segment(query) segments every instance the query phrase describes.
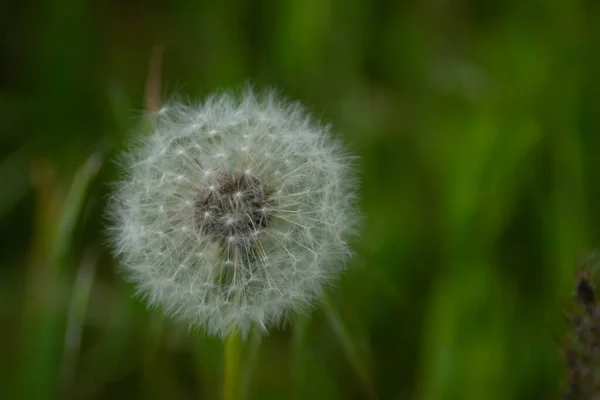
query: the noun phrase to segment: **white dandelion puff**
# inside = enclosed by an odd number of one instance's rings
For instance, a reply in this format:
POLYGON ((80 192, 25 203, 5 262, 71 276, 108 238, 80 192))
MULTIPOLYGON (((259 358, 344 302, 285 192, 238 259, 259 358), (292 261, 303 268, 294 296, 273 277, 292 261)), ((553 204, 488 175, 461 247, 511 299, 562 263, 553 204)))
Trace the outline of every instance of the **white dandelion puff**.
POLYGON ((266 329, 284 319, 293 312, 306 308, 342 270, 351 253, 347 244, 347 237, 355 232, 358 216, 355 198, 356 181, 351 159, 340 141, 334 138, 327 127, 315 123, 299 104, 281 100, 273 91, 259 97, 247 88, 239 98, 231 93, 214 94, 201 104, 192 106, 174 102, 165 105, 149 119, 147 134, 142 135, 123 158, 124 179, 118 184, 108 209, 112 222, 110 233, 114 248, 122 263, 122 270, 151 305, 161 307, 166 313, 206 329, 209 333, 224 336, 235 330, 245 335, 253 325, 266 329))

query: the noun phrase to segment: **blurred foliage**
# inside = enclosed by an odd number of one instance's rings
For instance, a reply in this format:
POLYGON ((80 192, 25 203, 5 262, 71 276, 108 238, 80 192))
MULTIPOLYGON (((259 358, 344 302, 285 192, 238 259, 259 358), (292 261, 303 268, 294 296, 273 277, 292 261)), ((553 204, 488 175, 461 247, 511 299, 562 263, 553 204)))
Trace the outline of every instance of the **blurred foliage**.
POLYGON ((117 264, 105 247, 103 211, 115 172, 113 160, 142 115, 151 54, 155 47, 163 45, 162 96, 177 94, 196 98, 222 87, 239 87, 249 80, 257 87, 273 85, 289 96, 301 100, 345 137, 361 157, 364 227, 351 268, 310 315, 297 318, 268 337, 240 343, 235 396, 246 399, 557 399, 566 373, 556 345, 563 332, 562 306, 573 288, 577 263, 600 240, 600 156, 600 112, 600 2, 595 0, 493 1, 290 0, 281 2, 238 0, 169 2, 32 0, 2 2, 0 11, 0 317, 0 394, 6 399, 220 398, 223 391, 224 343, 171 322, 132 296, 134 289, 119 278, 117 264))

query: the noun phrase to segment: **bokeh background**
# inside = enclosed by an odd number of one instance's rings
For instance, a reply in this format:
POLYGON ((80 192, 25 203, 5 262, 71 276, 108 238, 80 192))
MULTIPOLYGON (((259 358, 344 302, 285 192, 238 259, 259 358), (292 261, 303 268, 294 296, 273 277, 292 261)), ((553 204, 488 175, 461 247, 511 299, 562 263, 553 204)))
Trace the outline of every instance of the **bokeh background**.
POLYGON ((220 399, 223 392, 224 347, 222 341, 174 323, 132 296, 134 288, 122 280, 105 242, 103 211, 116 172, 113 161, 140 120, 148 98, 147 82, 164 98, 177 94, 198 99, 219 88, 238 88, 250 80, 256 87, 275 86, 288 96, 300 100, 322 120, 332 124, 361 158, 361 206, 366 216, 362 236, 352 245, 357 253, 347 273, 309 315, 296 318, 264 339, 252 338, 241 345, 235 397, 243 399, 559 399, 565 371, 558 347, 564 330, 563 308, 570 301, 578 264, 600 241, 600 2, 593 0, 437 0, 133 1, 8 0, 0 4, 0 397, 4 399, 220 399))

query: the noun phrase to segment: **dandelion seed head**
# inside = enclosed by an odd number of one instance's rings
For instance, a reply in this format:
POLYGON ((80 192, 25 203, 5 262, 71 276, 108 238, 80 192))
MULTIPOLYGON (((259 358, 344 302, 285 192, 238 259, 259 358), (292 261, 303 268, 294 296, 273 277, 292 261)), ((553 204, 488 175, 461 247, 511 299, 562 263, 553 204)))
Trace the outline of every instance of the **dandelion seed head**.
POLYGON ((166 313, 222 337, 235 329, 245 335, 252 326, 267 328, 280 322, 292 313, 306 309, 322 293, 324 286, 339 275, 351 255, 346 239, 356 232, 358 213, 355 199, 356 179, 351 160, 340 141, 335 139, 328 128, 313 121, 299 104, 281 100, 273 91, 259 97, 248 88, 240 97, 230 93, 217 94, 196 105, 171 102, 152 115, 143 133, 123 157, 123 179, 118 183, 109 208, 112 224, 109 230, 115 252, 120 258, 124 275, 137 284, 138 289, 151 305, 161 307, 166 313))

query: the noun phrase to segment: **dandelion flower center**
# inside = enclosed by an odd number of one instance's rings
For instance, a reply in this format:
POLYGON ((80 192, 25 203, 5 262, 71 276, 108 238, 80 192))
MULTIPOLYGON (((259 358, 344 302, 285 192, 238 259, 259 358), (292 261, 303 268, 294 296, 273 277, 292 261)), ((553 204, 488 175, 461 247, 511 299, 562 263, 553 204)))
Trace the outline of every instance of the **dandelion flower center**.
POLYGON ((274 201, 269 190, 258 178, 248 174, 244 174, 236 176, 221 176, 208 192, 199 194, 195 202, 194 219, 195 225, 198 232, 208 236, 223 246, 228 246, 232 244, 248 244, 254 235, 266 229, 271 218, 274 201))

